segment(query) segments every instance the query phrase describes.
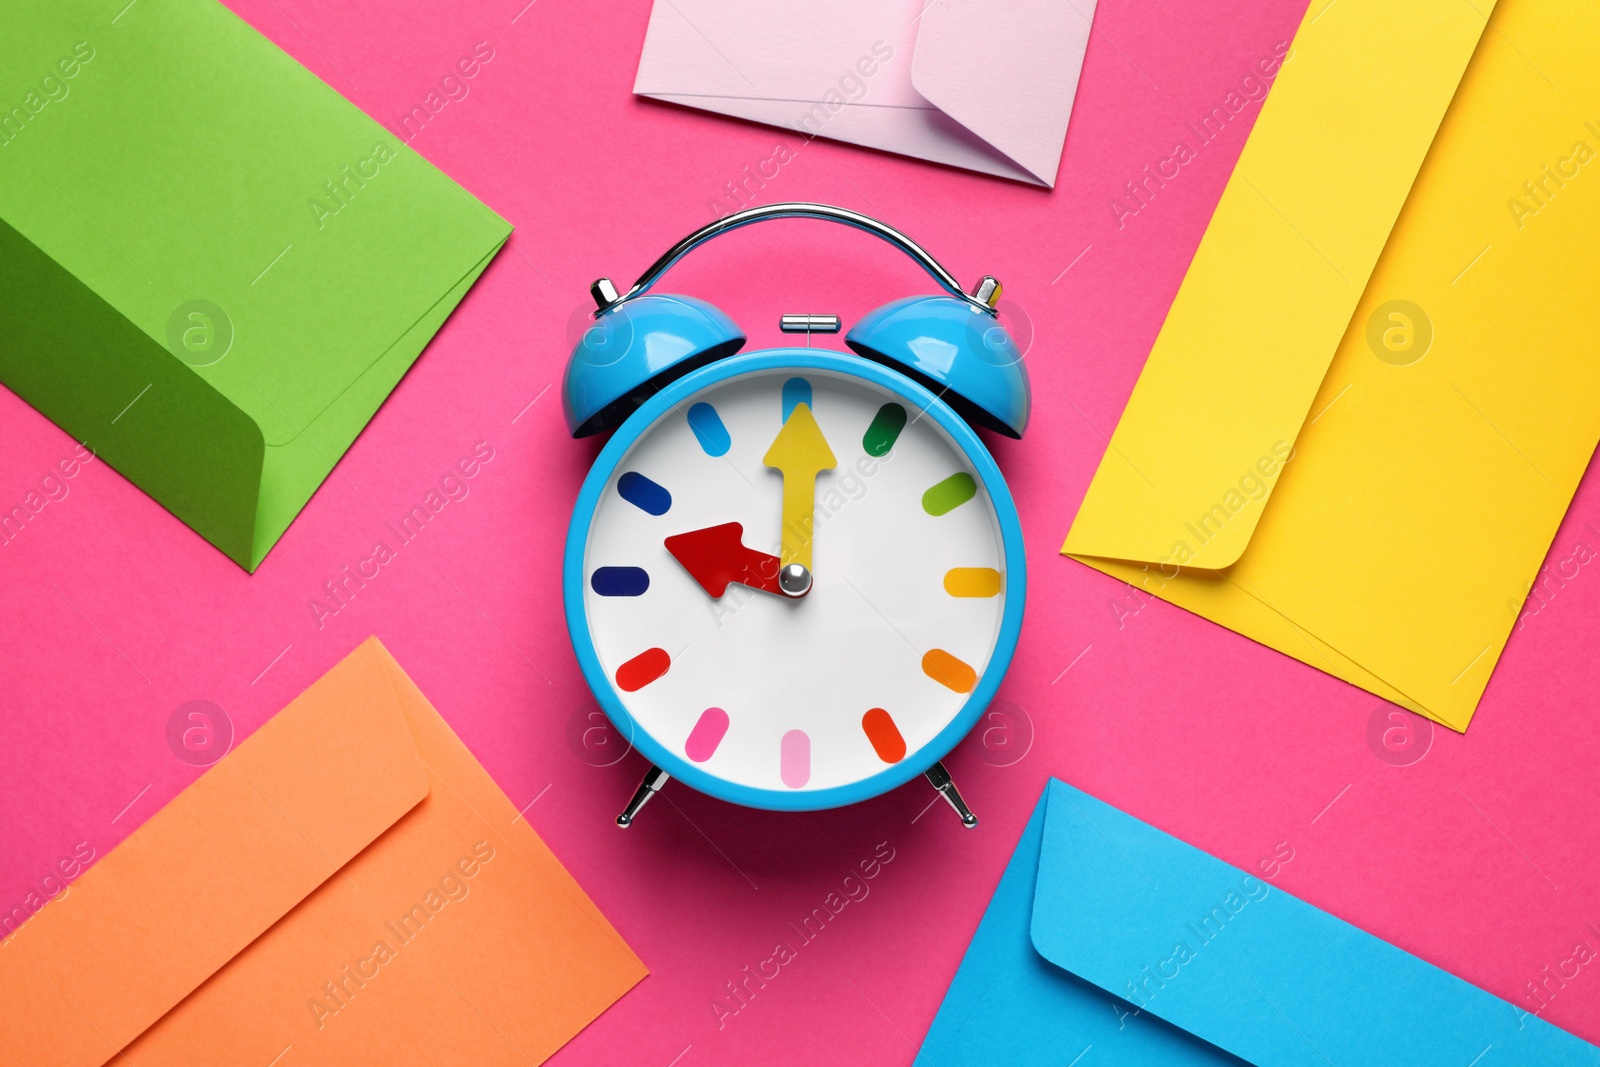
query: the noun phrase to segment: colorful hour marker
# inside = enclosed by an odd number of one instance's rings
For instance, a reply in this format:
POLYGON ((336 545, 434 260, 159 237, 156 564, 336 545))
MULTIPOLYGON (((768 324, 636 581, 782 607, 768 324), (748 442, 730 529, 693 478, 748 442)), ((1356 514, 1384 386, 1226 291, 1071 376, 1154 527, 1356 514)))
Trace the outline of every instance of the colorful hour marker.
POLYGON ((717 457, 725 455, 731 446, 731 437, 716 409, 710 403, 700 402, 690 407, 686 414, 687 421, 699 443, 707 455, 717 457))
POLYGON ((812 398, 812 388, 808 380, 800 377, 796 377, 786 380, 782 388, 782 420, 787 422, 795 407, 799 404, 803 403, 814 409, 812 398))
POLYGON ((670 509, 672 501, 670 493, 662 486, 643 475, 632 471, 622 473, 617 482, 617 489, 622 498, 650 514, 658 516, 664 514, 670 509))
POLYGON ((870 456, 881 457, 890 452, 907 421, 907 412, 901 404, 891 402, 885 404, 878 410, 863 437, 863 448, 870 456))
POLYGON ((592 590, 600 596, 613 597, 634 597, 642 595, 649 587, 649 575, 643 568, 630 566, 610 566, 597 568, 592 574, 590 582, 592 590))
POLYGON ((922 668, 925 674, 937 682, 958 693, 970 693, 974 688, 978 679, 973 667, 946 651, 936 648, 926 652, 922 659, 922 668))
POLYGON ((659 678, 667 672, 671 663, 669 653, 658 647, 648 649, 619 666, 615 673, 615 680, 618 687, 626 692, 635 692, 659 678))
POLYGON ((809 782, 811 754, 811 745, 809 737, 803 730, 790 730, 781 738, 780 765, 780 776, 785 785, 796 789, 804 787, 809 782))
POLYGON ((904 758, 908 747, 889 713, 881 708, 873 708, 866 712, 862 719, 862 728, 880 759, 887 763, 895 763, 904 758))
POLYGON ((973 567, 971 568, 952 568, 946 574, 944 580, 944 588, 952 597, 985 598, 998 595, 1002 587, 1002 576, 997 569, 985 567, 973 567))
POLYGON ((713 756, 729 728, 729 717, 723 709, 712 707, 705 710, 700 716, 685 742, 685 751, 688 758, 697 763, 703 763, 713 756))
POLYGON ((945 479, 928 489, 923 495, 922 506, 929 515, 936 516, 944 515, 974 497, 976 493, 976 484, 971 475, 965 472, 960 472, 945 479))

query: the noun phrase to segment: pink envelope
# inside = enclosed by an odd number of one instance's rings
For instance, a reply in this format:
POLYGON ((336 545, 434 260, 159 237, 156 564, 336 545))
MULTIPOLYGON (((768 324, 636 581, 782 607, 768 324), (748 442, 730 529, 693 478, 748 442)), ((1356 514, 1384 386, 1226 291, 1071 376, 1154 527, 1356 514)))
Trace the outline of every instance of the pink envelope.
MULTIPOLYGON (((634 88, 636 94, 793 130, 804 139, 820 136, 1048 187, 1054 187, 1096 1, 904 0, 871 4, 852 0, 794 0, 779 5, 761 0, 659 0, 653 6, 634 88)), ((763 165, 769 180, 799 145, 781 143, 763 165)))

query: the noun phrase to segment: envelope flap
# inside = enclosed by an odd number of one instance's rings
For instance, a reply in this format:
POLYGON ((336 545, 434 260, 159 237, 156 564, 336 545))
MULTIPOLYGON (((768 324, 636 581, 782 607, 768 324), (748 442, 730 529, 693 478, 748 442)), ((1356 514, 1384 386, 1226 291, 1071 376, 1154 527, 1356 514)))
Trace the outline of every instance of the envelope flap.
POLYGON ((7 1004, 7 1055, 31 1064, 99 1065, 107 1061, 427 796, 428 780, 376 640, 369 640, 145 823, 74 883, 69 894, 28 921, 0 950, 0 1002, 7 1004))
POLYGON ((1386 0, 1317 0, 1311 6, 1219 202, 1063 547, 1067 553, 1215 570, 1231 566, 1245 550, 1276 482, 1317 392, 1485 26, 1490 5, 1438 0, 1396 4, 1386 0))
MULTIPOLYGON (((862 4, 853 0, 809 0, 781 5, 752 0, 659 0, 652 5, 633 93, 659 97, 702 97, 818 104, 827 101, 827 110, 812 116, 833 116, 844 103, 890 108, 926 107, 911 87, 907 64, 915 35, 911 19, 920 0, 901 0, 897 3, 862 4)), ((810 106, 782 109, 783 123, 801 130, 810 106)))
POLYGON ((1060 781, 1051 780, 1030 929, 1033 945, 1044 958, 1121 999, 1260 1067, 1400 1067, 1472 1063, 1491 1044, 1506 1063, 1600 1064, 1600 1050, 1393 946, 1060 781))
POLYGON ((0 290, 9 294, 0 344, 0 380, 95 454, 145 490, 236 561, 249 560, 263 470, 264 442, 260 428, 246 413, 210 387, 196 373, 45 252, 0 217, 0 290))
MULTIPOLYGON (((63 0, 39 7, 0 60, 8 84, 35 84, 67 52, 73 75, 53 80, 60 92, 0 153, 0 215, 146 334, 185 360, 198 376, 257 423, 269 446, 293 441, 510 230, 505 223, 406 145, 443 105, 437 93, 394 117, 395 133, 379 125, 216 0, 186 0, 134 6, 120 14, 90 0, 63 0)), ((472 62, 492 62, 493 49, 481 45, 472 62)))
POLYGON ((912 84, 921 96, 1049 187, 1055 183, 1095 7, 1094 0, 1063 3, 1040 0, 1006 3, 996 0, 970 0, 957 4, 921 4, 911 75, 912 84))

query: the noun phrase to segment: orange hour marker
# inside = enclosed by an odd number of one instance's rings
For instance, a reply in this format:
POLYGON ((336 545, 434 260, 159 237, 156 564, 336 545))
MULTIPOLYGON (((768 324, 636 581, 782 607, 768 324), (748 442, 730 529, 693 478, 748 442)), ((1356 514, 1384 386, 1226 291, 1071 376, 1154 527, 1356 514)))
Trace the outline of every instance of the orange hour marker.
POLYGON ((952 690, 959 693, 969 693, 974 689, 977 679, 976 671, 968 664, 946 651, 937 648, 929 651, 922 657, 922 668, 929 677, 952 690))
POLYGON ((873 708, 866 712, 862 719, 862 728, 880 759, 887 763, 895 763, 904 758, 907 748, 903 738, 889 713, 881 708, 873 708))
POLYGON ((1002 585, 1002 577, 997 569, 985 567, 955 568, 948 571, 944 579, 944 588, 951 596, 969 598, 986 598, 999 595, 1002 585))

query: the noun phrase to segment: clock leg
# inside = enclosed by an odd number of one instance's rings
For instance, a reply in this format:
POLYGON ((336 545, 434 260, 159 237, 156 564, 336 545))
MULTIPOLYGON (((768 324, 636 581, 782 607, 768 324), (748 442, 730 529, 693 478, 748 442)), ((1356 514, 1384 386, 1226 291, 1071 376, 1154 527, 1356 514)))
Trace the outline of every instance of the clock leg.
POLYGON ((668 781, 670 776, 659 768, 651 765, 635 793, 623 812, 616 819, 617 826, 623 828, 630 826, 638 813, 657 791, 668 781))
POLYGON ((941 762, 936 762, 924 773, 928 780, 945 798, 960 817, 965 828, 972 829, 977 825, 977 818, 967 806, 953 782, 949 773, 941 762))

